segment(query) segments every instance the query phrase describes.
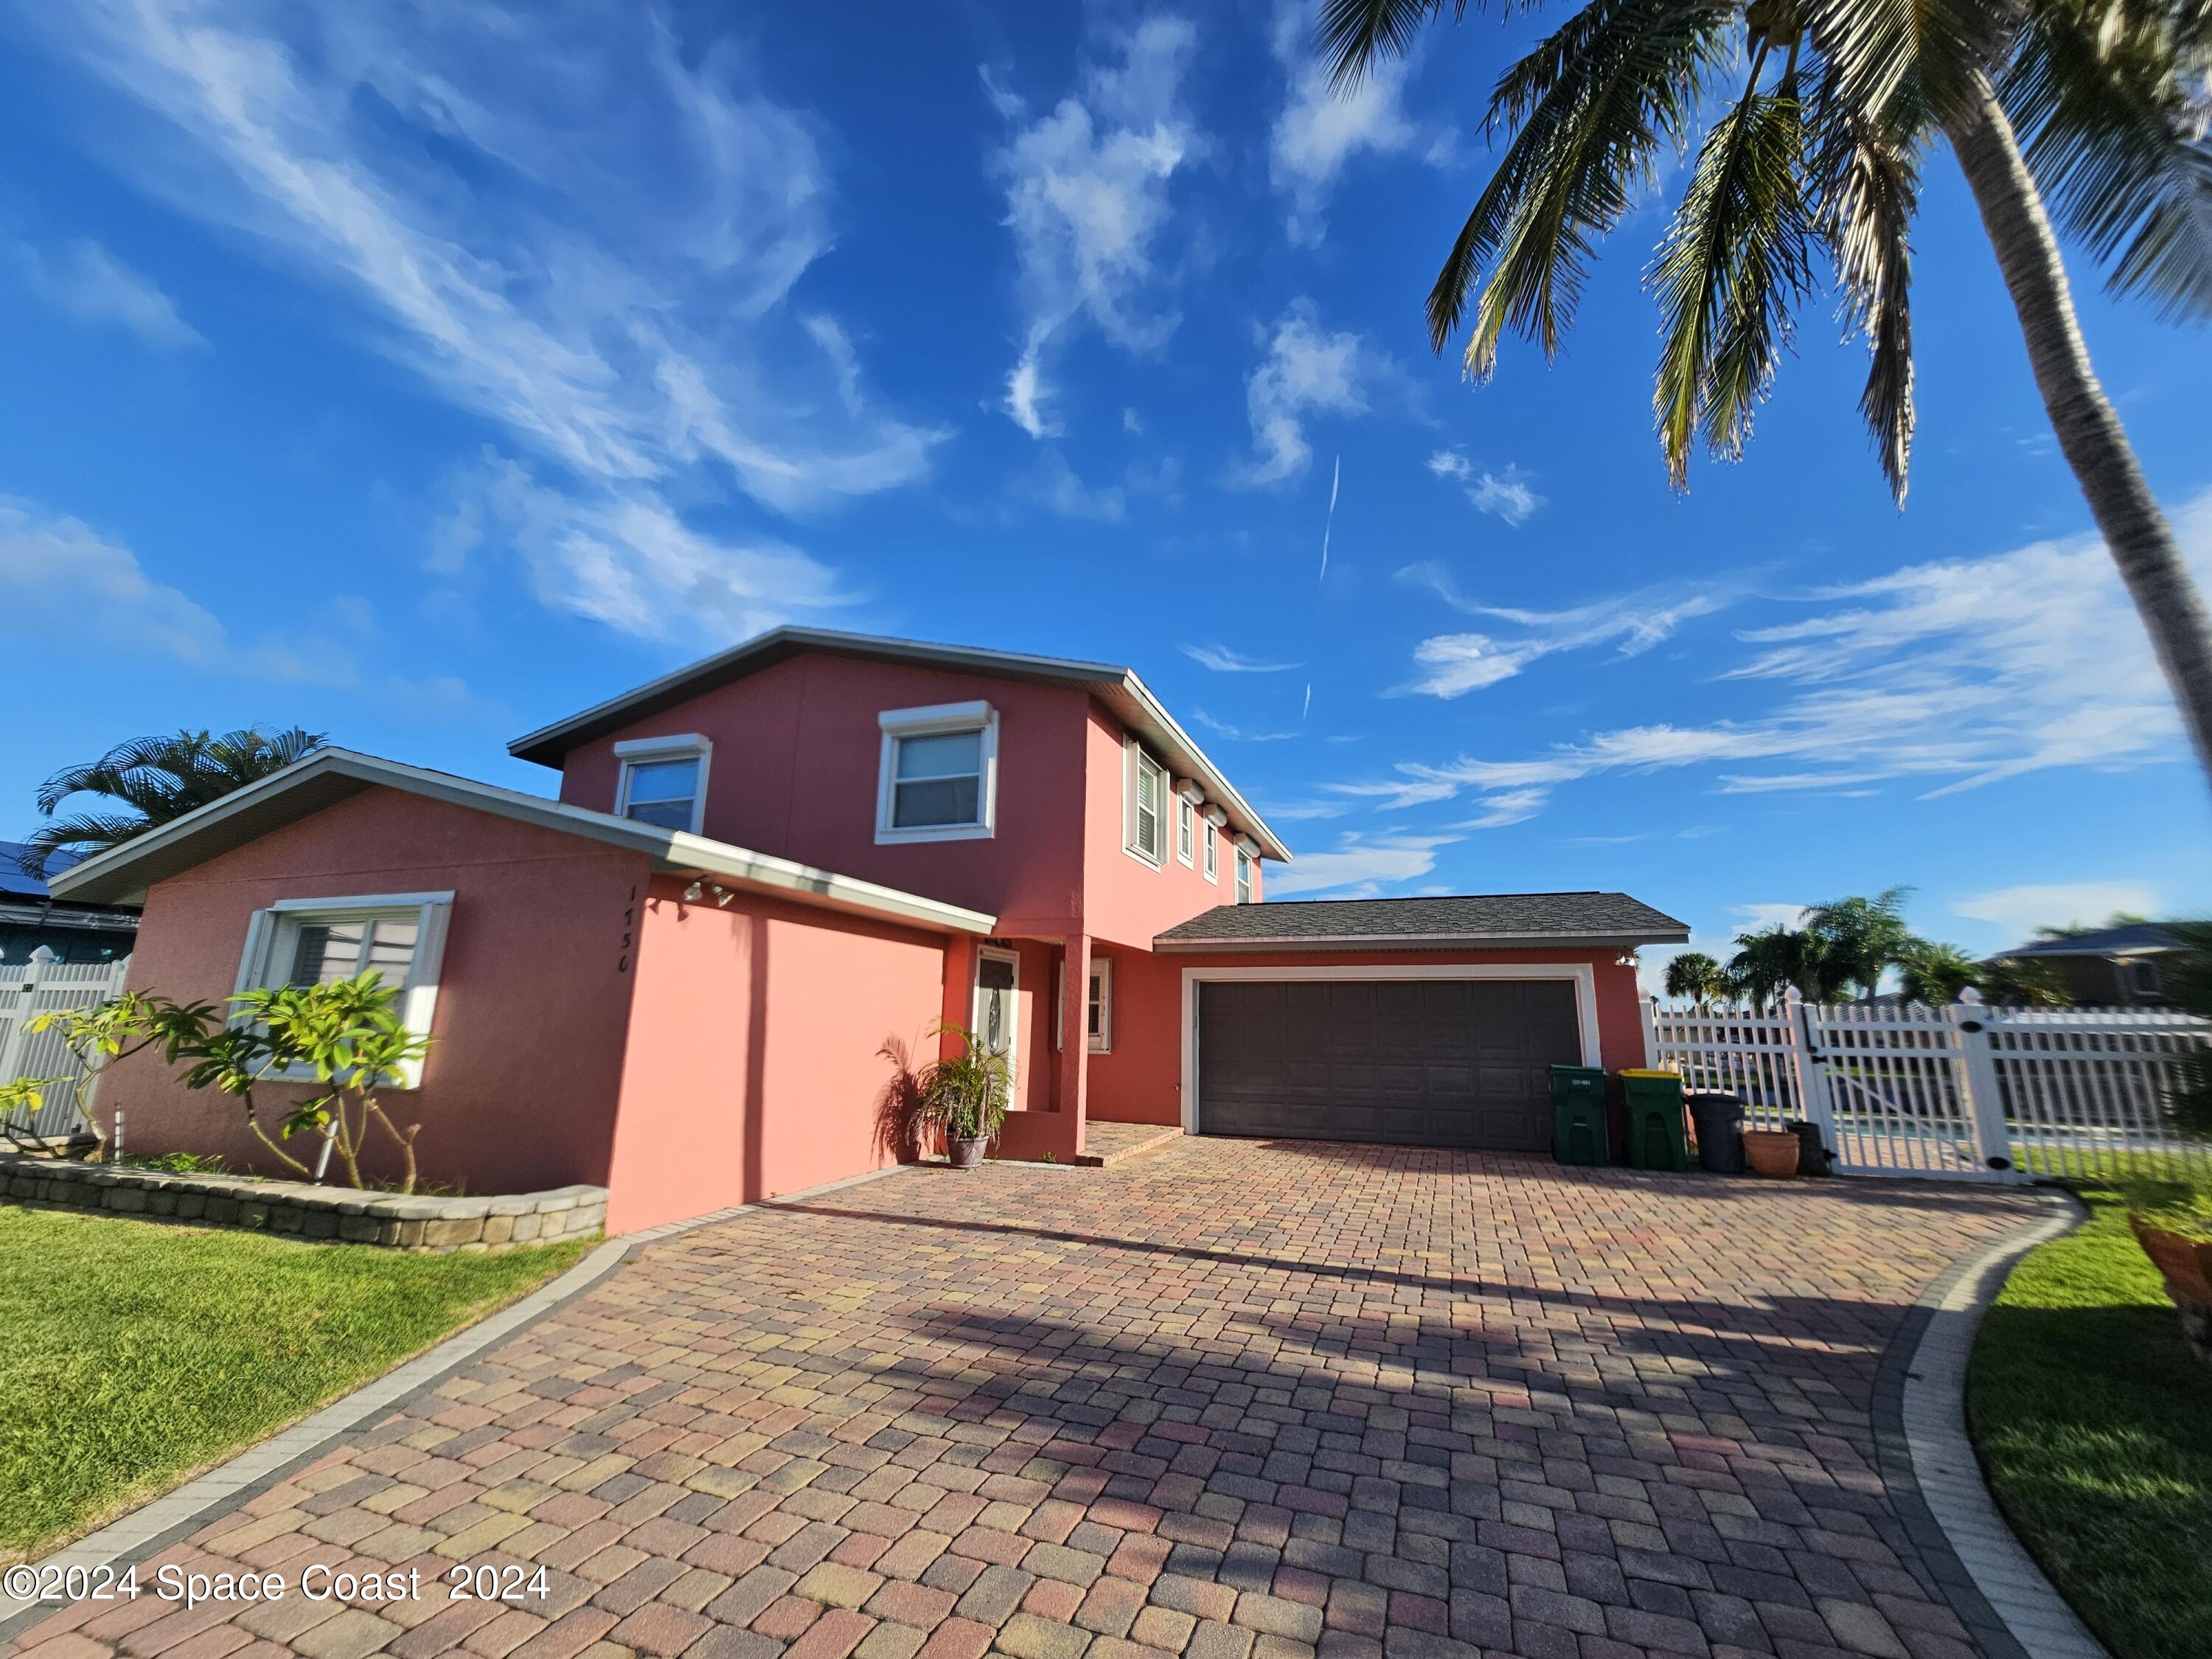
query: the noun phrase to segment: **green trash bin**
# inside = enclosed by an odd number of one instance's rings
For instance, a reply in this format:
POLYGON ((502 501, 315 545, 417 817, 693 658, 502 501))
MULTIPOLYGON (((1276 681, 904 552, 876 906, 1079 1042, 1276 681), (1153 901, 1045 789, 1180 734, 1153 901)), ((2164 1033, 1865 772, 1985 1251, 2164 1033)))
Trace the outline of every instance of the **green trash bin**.
POLYGON ((1645 1170, 1682 1171, 1689 1167, 1684 1120, 1684 1091, 1681 1076, 1675 1072, 1653 1069, 1626 1069, 1620 1073, 1626 1108, 1628 1164, 1645 1170))
POLYGON ((1549 1068, 1554 1120, 1554 1155, 1561 1164, 1605 1165, 1609 1160, 1605 1107, 1607 1073, 1601 1068, 1555 1064, 1549 1068))

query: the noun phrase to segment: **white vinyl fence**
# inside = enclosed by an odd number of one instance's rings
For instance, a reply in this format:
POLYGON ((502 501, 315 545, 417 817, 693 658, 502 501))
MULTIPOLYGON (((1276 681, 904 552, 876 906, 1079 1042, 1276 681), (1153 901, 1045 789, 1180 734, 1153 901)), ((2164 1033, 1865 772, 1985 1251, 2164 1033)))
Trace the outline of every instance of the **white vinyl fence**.
POLYGON ((1843 1171, 2002 1181, 2115 1171, 2147 1154, 2212 1170, 2212 1147, 2181 1137, 2167 1108, 2183 1057, 2212 1044, 2212 1022, 2154 1009, 2002 1010, 1972 1004, 1808 1006, 1792 995, 1784 1006, 1762 1012, 1645 1005, 1650 1063, 1681 1071, 1688 1091, 1732 1093, 1747 1103, 1747 1127, 1770 1128, 1799 1117, 1819 1124, 1843 1171))
POLYGON ((118 995, 124 989, 130 958, 108 963, 71 964, 35 960, 21 966, 0 967, 0 1085, 24 1079, 60 1079, 44 1091, 42 1108, 32 1117, 15 1116, 10 1126, 24 1134, 64 1136, 86 1122, 83 1068, 55 1030, 33 1034, 25 1029, 38 1014, 59 1008, 91 1006, 118 995))

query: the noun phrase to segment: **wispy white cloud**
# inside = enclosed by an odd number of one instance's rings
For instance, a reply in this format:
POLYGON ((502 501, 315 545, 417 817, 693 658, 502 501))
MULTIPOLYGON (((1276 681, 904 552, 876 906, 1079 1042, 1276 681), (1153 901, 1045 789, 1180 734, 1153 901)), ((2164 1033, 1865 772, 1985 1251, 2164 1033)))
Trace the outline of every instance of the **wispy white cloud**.
POLYGON ((1272 673, 1290 671, 1303 666, 1301 663, 1291 661, 1272 661, 1253 657, 1223 646, 1184 644, 1179 647, 1185 654, 1208 669, 1219 672, 1244 673, 1272 673))
POLYGON ((1565 611, 1544 611, 1482 604, 1460 592, 1443 564, 1425 561, 1397 572, 1400 580, 1427 589, 1460 613, 1508 623, 1521 631, 1509 636, 1469 632, 1431 636, 1416 645, 1413 658, 1423 677, 1401 690, 1449 699, 1518 675, 1528 664, 1558 653, 1615 642, 1620 656, 1635 656, 1665 641, 1688 622, 1720 610, 1734 599, 1734 591, 1718 585, 1685 589, 1647 589, 1602 599, 1565 611))
POLYGON ((641 636, 667 638, 698 632, 733 639, 776 625, 798 614, 851 603, 833 572, 796 547, 771 538, 737 541, 702 533, 650 494, 623 493, 585 500, 545 485, 515 460, 489 452, 451 480, 452 502, 433 534, 434 573, 452 580, 483 549, 519 556, 538 599, 553 606, 641 636))
POLYGON ((1270 134, 1270 181, 1290 202, 1286 234, 1293 245, 1318 246, 1326 234, 1324 211, 1344 168, 1362 153, 1383 155, 1421 149, 1434 161, 1447 158, 1452 147, 1449 133, 1427 133, 1403 111, 1402 96, 1408 66, 1404 59, 1385 57, 1354 87, 1340 92, 1330 86, 1328 69, 1313 50, 1318 0, 1278 0, 1271 27, 1271 47, 1285 76, 1285 101, 1270 134))
POLYGON ((1258 731, 1240 727, 1218 719, 1201 708, 1194 708, 1192 713, 1193 721, 1204 729, 1230 741, 1250 743, 1272 743, 1294 740, 1305 734, 1297 731, 1258 731))
MULTIPOLYGON (((1401 763, 1389 781, 1334 786, 1344 796, 1403 808, 1474 794, 1487 810, 1525 811, 1529 793, 1604 774, 1713 767, 1729 793, 1835 789, 1858 783, 1902 782, 1928 799, 2057 767, 2124 768, 2178 756, 2179 721, 2137 617, 2100 542, 2088 536, 2036 544, 1992 556, 1915 566, 1875 580, 1820 590, 1793 603, 1835 608, 1737 635, 1756 652, 1723 680, 1790 687, 1771 708, 1736 719, 1684 726, 1663 722, 1607 731, 1517 759, 1463 757, 1445 763, 1401 763)), ((1616 600, 1566 613, 1461 607, 1548 625, 1522 641, 1459 635, 1422 642, 1415 656, 1430 678, 1417 688, 1450 696, 1510 675, 1557 638, 1624 638, 1626 649, 1644 647, 1697 611, 1668 605, 1624 611, 1616 600)), ((2212 491, 2173 514, 2185 554, 2202 576, 2212 574, 2212 491)), ((1715 609, 1722 596, 1709 594, 1681 604, 1715 609)))
POLYGON ((994 163, 1006 182, 1008 225, 1016 241, 1024 325, 1022 349, 1006 379, 1005 412, 1033 438, 1051 436, 1061 428, 1048 412, 1054 392, 1047 375, 1049 353, 1079 322, 1086 322, 1118 347, 1138 353, 1157 349, 1175 330, 1178 318, 1162 306, 1158 243, 1171 217, 1170 183, 1204 144, 1203 136, 1182 101, 1182 88, 1195 46, 1195 30, 1188 19, 1158 14, 1105 40, 1103 54, 1082 67, 1077 88, 1033 119, 1026 103, 985 72, 986 87, 1012 132, 994 163))
POLYGON ((1235 475, 1237 482, 1255 486, 1281 483, 1303 472, 1311 463, 1312 453, 1304 425, 1313 414, 1358 414, 1367 410, 1369 390, 1391 367, 1357 332, 1325 331, 1310 301, 1300 300, 1261 337, 1267 350, 1247 382, 1248 409, 1255 454, 1235 475))
POLYGON ((81 640, 112 658, 118 653, 251 681, 362 691, 382 706, 420 717, 448 716, 477 705, 463 681, 453 677, 412 679, 363 668, 378 655, 362 647, 379 635, 375 613, 362 600, 342 599, 297 619, 281 636, 256 642, 237 639, 217 616, 184 592, 150 576, 130 546, 76 519, 28 500, 0 496, 0 611, 19 639, 45 641, 53 651, 81 640))
POLYGON ((95 240, 76 238, 47 249, 27 239, 16 243, 12 252, 31 292, 45 305, 84 326, 121 328, 156 349, 173 351, 206 348, 206 338, 180 316, 173 300, 149 278, 129 266, 95 240))
POLYGON ((364 303, 369 338, 453 402, 485 416, 561 475, 544 478, 607 532, 568 586, 599 586, 610 560, 647 600, 627 616, 680 617, 681 591, 655 590, 676 502, 734 490, 787 514, 896 487, 922 477, 943 431, 915 425, 872 406, 849 340, 832 319, 793 309, 793 288, 832 240, 830 179, 809 119, 765 94, 736 46, 684 53, 659 9, 574 0, 548 10, 489 1, 468 7, 364 8, 322 0, 271 9, 241 0, 88 0, 41 14, 54 43, 170 124, 178 145, 118 147, 114 165, 178 206, 364 303))
POLYGON ((1495 517, 1516 530, 1547 503, 1547 499, 1535 492, 1529 475, 1516 465, 1509 464, 1500 471, 1480 470, 1462 453, 1452 449, 1440 449, 1432 453, 1425 464, 1431 473, 1460 485, 1470 503, 1479 511, 1495 517))
POLYGON ((1297 894, 1328 893, 1341 897, 1374 896, 1386 888, 1416 879, 1435 869, 1437 850, 1461 838, 1453 835, 1418 835, 1394 832, 1372 835, 1354 831, 1343 833, 1334 850, 1299 853, 1291 863, 1269 873, 1267 882, 1270 896, 1285 897, 1297 894))
POLYGON ((2116 914, 2157 916, 2162 904, 2157 890, 2138 881, 2100 881, 2021 884, 1985 891, 1957 900, 1950 908, 1955 915, 1998 927, 2011 944, 2027 942, 2039 927, 2081 924, 2097 927, 2116 914))

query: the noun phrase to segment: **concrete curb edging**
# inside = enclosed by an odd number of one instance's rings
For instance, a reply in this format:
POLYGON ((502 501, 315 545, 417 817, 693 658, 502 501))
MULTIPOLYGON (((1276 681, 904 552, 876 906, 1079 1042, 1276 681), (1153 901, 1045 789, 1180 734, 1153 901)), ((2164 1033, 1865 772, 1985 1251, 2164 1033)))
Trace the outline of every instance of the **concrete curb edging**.
MULTIPOLYGON (((626 1261, 657 1243, 757 1210, 794 1203, 898 1173, 908 1165, 893 1164, 855 1176, 629 1234, 604 1243, 560 1277, 395 1368, 85 1537, 30 1564, 36 1568, 122 1568, 139 1563, 259 1495, 325 1453, 365 1421, 398 1408, 430 1390, 486 1351, 590 1291, 626 1261)), ((0 1644, 63 1610, 64 1602, 23 1602, 0 1590, 0 1644)))
POLYGON ((1928 1562, 1945 1596, 1984 1652, 1997 1659, 2111 1659, 2107 1651, 2050 1583, 2005 1522, 1985 1484, 1966 1424, 1965 1383, 1976 1332, 2014 1264, 2029 1250, 2074 1230, 2085 1217, 2077 1201, 2054 1196, 2043 1219, 1960 1258, 1925 1291, 1884 1352, 1877 1378, 1875 1419, 1879 1462, 1906 1530, 1928 1562))

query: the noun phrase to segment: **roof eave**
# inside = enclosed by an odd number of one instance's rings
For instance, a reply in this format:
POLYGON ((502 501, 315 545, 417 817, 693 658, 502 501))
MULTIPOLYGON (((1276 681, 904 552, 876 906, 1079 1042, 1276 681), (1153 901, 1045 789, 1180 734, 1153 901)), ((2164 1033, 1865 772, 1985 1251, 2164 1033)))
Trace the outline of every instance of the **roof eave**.
MULTIPOLYGON (((724 843, 349 750, 328 748, 167 823, 72 866, 49 882, 56 895, 106 902, 143 902, 148 886, 202 860, 191 859, 169 867, 163 856, 313 782, 336 783, 318 794, 315 811, 368 787, 387 787, 644 854, 661 872, 720 877, 755 890, 801 899, 826 908, 925 925, 939 931, 988 935, 996 919, 982 913, 724 843)), ((214 856, 268 832, 257 829, 207 855, 214 856)))
POLYGON ((1554 947, 1595 949, 1638 948, 1650 945, 1687 942, 1689 933, 1684 930, 1618 930, 1599 933, 1401 934, 1346 934, 1200 939, 1156 937, 1152 948, 1159 954, 1212 954, 1258 951, 1421 950, 1521 950, 1554 947))

